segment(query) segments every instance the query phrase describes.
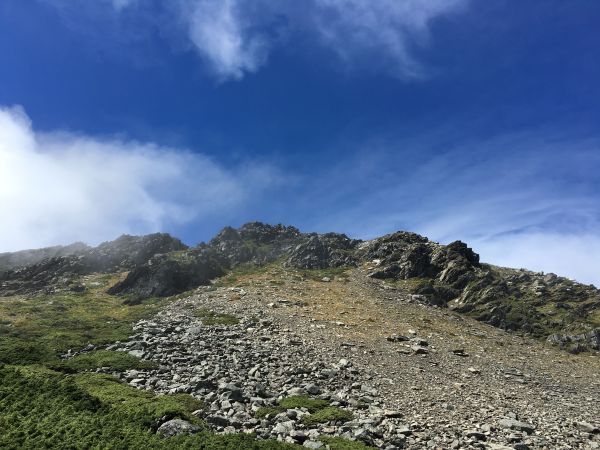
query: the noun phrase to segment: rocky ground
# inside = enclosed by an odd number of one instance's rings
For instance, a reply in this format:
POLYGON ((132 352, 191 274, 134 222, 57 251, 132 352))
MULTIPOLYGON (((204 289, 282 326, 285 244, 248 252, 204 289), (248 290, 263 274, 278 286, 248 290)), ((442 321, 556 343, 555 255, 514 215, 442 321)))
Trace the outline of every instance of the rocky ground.
MULTIPOLYGON (((219 433, 253 432, 262 438, 273 438, 314 448, 324 447, 328 440, 322 436, 340 436, 385 449, 405 448, 573 449, 600 449, 600 359, 594 354, 571 355, 542 342, 511 334, 446 309, 423 305, 417 297, 391 283, 367 276, 374 269, 365 265, 326 277, 315 277, 306 272, 276 265, 219 284, 197 288, 194 294, 170 303, 154 319, 137 322, 132 339, 111 346, 158 363, 158 368, 115 374, 136 387, 165 393, 188 392, 203 400, 207 407, 197 412, 219 433), (305 397, 324 400, 310 403, 305 397)), ((176 432, 187 424, 175 420, 162 427, 164 433, 176 432)))

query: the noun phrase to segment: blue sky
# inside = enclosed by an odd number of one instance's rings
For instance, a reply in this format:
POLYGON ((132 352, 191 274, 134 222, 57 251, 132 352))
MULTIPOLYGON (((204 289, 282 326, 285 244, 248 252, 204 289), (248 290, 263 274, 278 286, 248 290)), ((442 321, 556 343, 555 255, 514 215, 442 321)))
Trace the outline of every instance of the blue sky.
POLYGON ((0 224, 0 252, 80 240, 95 243, 125 233, 169 231, 191 244, 208 239, 224 225, 256 220, 293 224, 307 231, 340 231, 361 239, 402 229, 414 230, 442 243, 461 238, 473 246, 487 262, 561 273, 589 283, 600 283, 600 3, 593 0, 516 2, 497 0, 279 0, 136 0, 4 0, 0 5, 0 203, 11 219, 0 224))

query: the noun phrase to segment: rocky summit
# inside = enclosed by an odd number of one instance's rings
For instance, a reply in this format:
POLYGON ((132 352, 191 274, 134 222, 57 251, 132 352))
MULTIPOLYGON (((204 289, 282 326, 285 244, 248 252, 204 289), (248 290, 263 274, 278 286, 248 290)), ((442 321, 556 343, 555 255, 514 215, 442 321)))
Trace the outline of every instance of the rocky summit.
POLYGON ((338 233, 303 233, 291 226, 249 223, 237 229, 226 227, 211 240, 191 248, 169 235, 125 236, 92 248, 82 244, 0 255, 0 377, 0 424, 8 430, 0 440, 1 448, 58 447, 57 442, 70 442, 70 448, 197 448, 464 449, 600 449, 600 290, 559 276, 499 267, 480 261, 479 254, 460 240, 445 246, 404 230, 365 242, 338 233), (55 401, 71 413, 51 413, 44 423, 33 419, 55 401), (40 427, 45 423, 66 428, 61 437, 40 427), (17 404, 31 420, 16 425, 17 404))

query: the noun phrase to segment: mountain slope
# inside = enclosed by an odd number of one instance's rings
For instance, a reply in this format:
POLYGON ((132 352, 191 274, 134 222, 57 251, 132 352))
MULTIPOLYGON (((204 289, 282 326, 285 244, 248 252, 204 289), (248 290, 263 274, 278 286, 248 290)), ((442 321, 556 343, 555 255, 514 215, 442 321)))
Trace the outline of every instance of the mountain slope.
POLYGON ((590 349, 600 350, 600 291, 594 287, 581 284, 559 276, 498 267, 480 262, 477 254, 460 240, 447 245, 440 245, 414 233, 399 232, 366 242, 351 239, 341 234, 306 234, 293 227, 273 226, 260 223, 248 223, 237 230, 227 227, 208 243, 189 248, 170 236, 157 234, 139 238, 126 236, 91 249, 84 249, 77 255, 50 258, 33 265, 0 274, 0 295, 28 294, 65 289, 83 289, 78 279, 85 274, 128 271, 128 276, 107 291, 113 295, 123 295, 129 303, 138 303, 148 298, 175 295, 203 285, 237 267, 263 266, 276 261, 286 267, 305 269, 327 269, 339 267, 367 267, 370 277, 385 280, 410 292, 415 300, 430 305, 449 308, 505 330, 521 332, 551 341, 576 353, 590 349))
POLYGON ((254 432, 261 438, 318 445, 327 435, 360 441, 378 448, 567 448, 596 444, 596 423, 600 407, 597 396, 600 361, 596 356, 573 356, 532 339, 512 335, 444 308, 433 308, 416 301, 403 289, 369 276, 370 267, 331 270, 297 269, 273 264, 260 268, 241 270, 166 305, 158 315, 136 323, 134 336, 110 349, 128 351, 157 364, 159 368, 118 372, 118 376, 131 385, 164 393, 192 393, 209 406, 198 414, 218 433, 254 432), (320 422, 325 410, 331 417, 320 422))
MULTIPOLYGON (((78 449, 127 445, 142 448, 271 449, 307 447, 337 450, 451 448, 525 449, 530 448, 600 448, 598 384, 598 289, 555 276, 482 264, 477 254, 461 241, 442 246, 414 233, 398 232, 369 241, 353 240, 341 234, 306 234, 293 227, 250 223, 236 229, 227 227, 209 242, 190 248, 168 235, 125 236, 73 255, 54 256, 0 274, 0 445, 4 448, 59 448, 59 441, 78 449), (558 344, 578 355, 572 355, 550 344, 558 344)), ((41 250, 37 255, 51 254, 54 250, 41 250)))

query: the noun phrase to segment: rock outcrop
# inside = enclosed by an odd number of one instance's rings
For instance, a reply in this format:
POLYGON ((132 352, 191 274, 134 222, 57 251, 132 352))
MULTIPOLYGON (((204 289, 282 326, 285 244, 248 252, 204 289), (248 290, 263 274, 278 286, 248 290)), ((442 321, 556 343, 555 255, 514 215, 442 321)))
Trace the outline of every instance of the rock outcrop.
POLYGON ((153 257, 147 263, 133 269, 124 280, 111 287, 108 292, 115 295, 128 295, 127 303, 138 303, 144 299, 152 297, 163 297, 177 294, 208 283, 213 279, 226 274, 226 261, 212 248, 204 246, 197 249, 170 254, 160 254, 153 257))
MULTIPOLYGON (((113 241, 105 242, 93 248, 77 244, 62 249, 71 249, 75 253, 66 255, 47 258, 33 264, 0 273, 0 296, 18 295, 55 292, 60 290, 79 289, 77 278, 83 275, 94 273, 112 273, 135 269, 141 266, 154 256, 160 254, 171 254, 188 248, 180 240, 163 233, 157 233, 144 236, 134 236, 124 235, 113 241)), ((36 257, 51 253, 46 248, 34 253, 36 257)), ((5 254, 6 259, 12 261, 19 260, 20 256, 14 257, 5 254)))
POLYGON ((428 278, 437 279, 441 282, 457 289, 464 287, 473 277, 474 268, 479 267, 479 256, 463 242, 457 241, 445 246, 430 241, 426 238, 414 233, 398 232, 372 241, 364 248, 364 259, 376 262, 377 268, 371 274, 372 278, 389 279, 428 278))
POLYGON ((599 350, 600 352, 600 327, 586 332, 574 335, 564 334, 553 334, 548 337, 548 342, 559 345, 562 348, 566 349, 572 353, 579 353, 590 349, 599 350))
POLYGON ((65 246, 56 246, 39 249, 25 250, 8 253, 0 253, 0 273, 5 271, 12 270, 22 267, 34 265, 51 258, 82 254, 91 249, 85 243, 78 242, 65 246))
POLYGON ((81 263, 87 272, 112 272, 125 269, 128 270, 140 266, 148 261, 154 256, 160 254, 165 254, 178 251, 186 250, 188 247, 179 240, 165 233, 156 233, 151 235, 139 236, 123 235, 115 240, 103 243, 84 254, 81 263))
POLYGON ((279 225, 270 225, 257 222, 253 222, 244 225, 237 230, 227 226, 213 238, 208 245, 226 259, 229 267, 233 268, 241 264, 263 265, 276 260, 303 240, 305 236, 295 227, 279 225))
POLYGON ((354 251, 362 241, 350 239, 346 235, 334 233, 318 234, 314 233, 307 236, 303 242, 299 244, 288 253, 285 263, 286 266, 307 269, 319 269, 356 266, 359 261, 354 251))

